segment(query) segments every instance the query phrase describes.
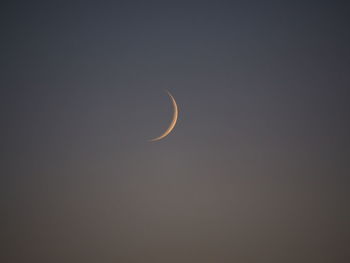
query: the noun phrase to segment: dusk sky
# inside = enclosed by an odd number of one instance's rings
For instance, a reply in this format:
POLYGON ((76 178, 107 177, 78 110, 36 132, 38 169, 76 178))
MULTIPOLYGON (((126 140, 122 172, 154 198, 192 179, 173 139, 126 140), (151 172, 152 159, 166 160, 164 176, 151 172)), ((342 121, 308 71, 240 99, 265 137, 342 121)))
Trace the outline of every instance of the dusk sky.
POLYGON ((3 1, 0 6, 1 36, 0 52, 1 166, 0 177, 1 239, 0 262, 9 263, 224 263, 331 263, 350 262, 350 122, 350 5, 342 1, 142 1, 3 1), (179 106, 179 118, 174 130, 162 140, 149 142, 167 129, 172 117, 172 105, 165 90, 169 90, 179 106))

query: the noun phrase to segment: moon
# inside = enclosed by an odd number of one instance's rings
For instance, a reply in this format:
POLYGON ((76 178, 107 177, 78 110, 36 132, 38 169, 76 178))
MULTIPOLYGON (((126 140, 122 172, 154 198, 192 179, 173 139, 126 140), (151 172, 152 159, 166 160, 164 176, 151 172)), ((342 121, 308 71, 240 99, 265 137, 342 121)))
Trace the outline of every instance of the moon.
POLYGON ((169 91, 166 91, 172 102, 173 109, 173 113, 172 120, 169 126, 165 132, 161 135, 158 137, 154 138, 150 140, 148 140, 152 142, 160 140, 164 138, 171 133, 171 132, 174 128, 177 122, 178 116, 178 107, 176 102, 174 98, 169 91))

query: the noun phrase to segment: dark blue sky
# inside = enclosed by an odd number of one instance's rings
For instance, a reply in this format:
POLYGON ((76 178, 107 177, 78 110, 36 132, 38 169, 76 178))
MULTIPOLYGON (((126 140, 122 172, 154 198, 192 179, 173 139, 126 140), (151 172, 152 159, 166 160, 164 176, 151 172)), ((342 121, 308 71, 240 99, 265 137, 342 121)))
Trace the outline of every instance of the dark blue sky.
POLYGON ((241 262, 349 262, 348 241, 350 237, 349 188, 349 149, 350 19, 350 6, 341 1, 217 1, 185 2, 73 1, 6 1, 1 4, 0 96, 3 170, 0 176, 3 248, 3 262, 241 262), (171 106, 165 88, 174 95, 180 109, 178 125, 168 137, 156 143, 148 143, 148 139, 158 136, 167 126, 171 117, 171 106))

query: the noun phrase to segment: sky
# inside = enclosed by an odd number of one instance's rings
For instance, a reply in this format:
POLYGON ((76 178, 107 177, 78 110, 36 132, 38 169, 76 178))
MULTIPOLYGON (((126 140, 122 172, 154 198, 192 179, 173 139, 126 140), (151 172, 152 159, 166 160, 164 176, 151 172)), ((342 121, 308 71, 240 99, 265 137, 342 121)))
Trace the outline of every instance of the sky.
POLYGON ((342 1, 92 1, 15 1, 1 2, 0 86, 1 156, 0 184, 1 262, 61 262, 180 263, 321 262, 349 262, 350 222, 349 105, 350 63, 350 5, 342 1), (164 140, 148 142, 165 131, 171 120, 172 106, 165 90, 169 90, 176 100, 179 108, 179 118, 174 130, 164 140))

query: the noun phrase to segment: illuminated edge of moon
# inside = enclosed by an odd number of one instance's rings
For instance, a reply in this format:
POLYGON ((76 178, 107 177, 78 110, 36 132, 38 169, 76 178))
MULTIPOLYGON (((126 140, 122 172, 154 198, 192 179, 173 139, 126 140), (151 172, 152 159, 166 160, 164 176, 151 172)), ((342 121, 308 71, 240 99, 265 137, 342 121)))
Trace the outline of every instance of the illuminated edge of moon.
POLYGON ((151 142, 152 142, 160 140, 164 138, 171 133, 171 132, 174 128, 177 122, 178 116, 178 107, 176 102, 174 98, 170 92, 166 90, 166 91, 172 102, 173 108, 173 115, 172 120, 169 126, 165 132, 161 135, 160 136, 153 139, 148 140, 151 142))

